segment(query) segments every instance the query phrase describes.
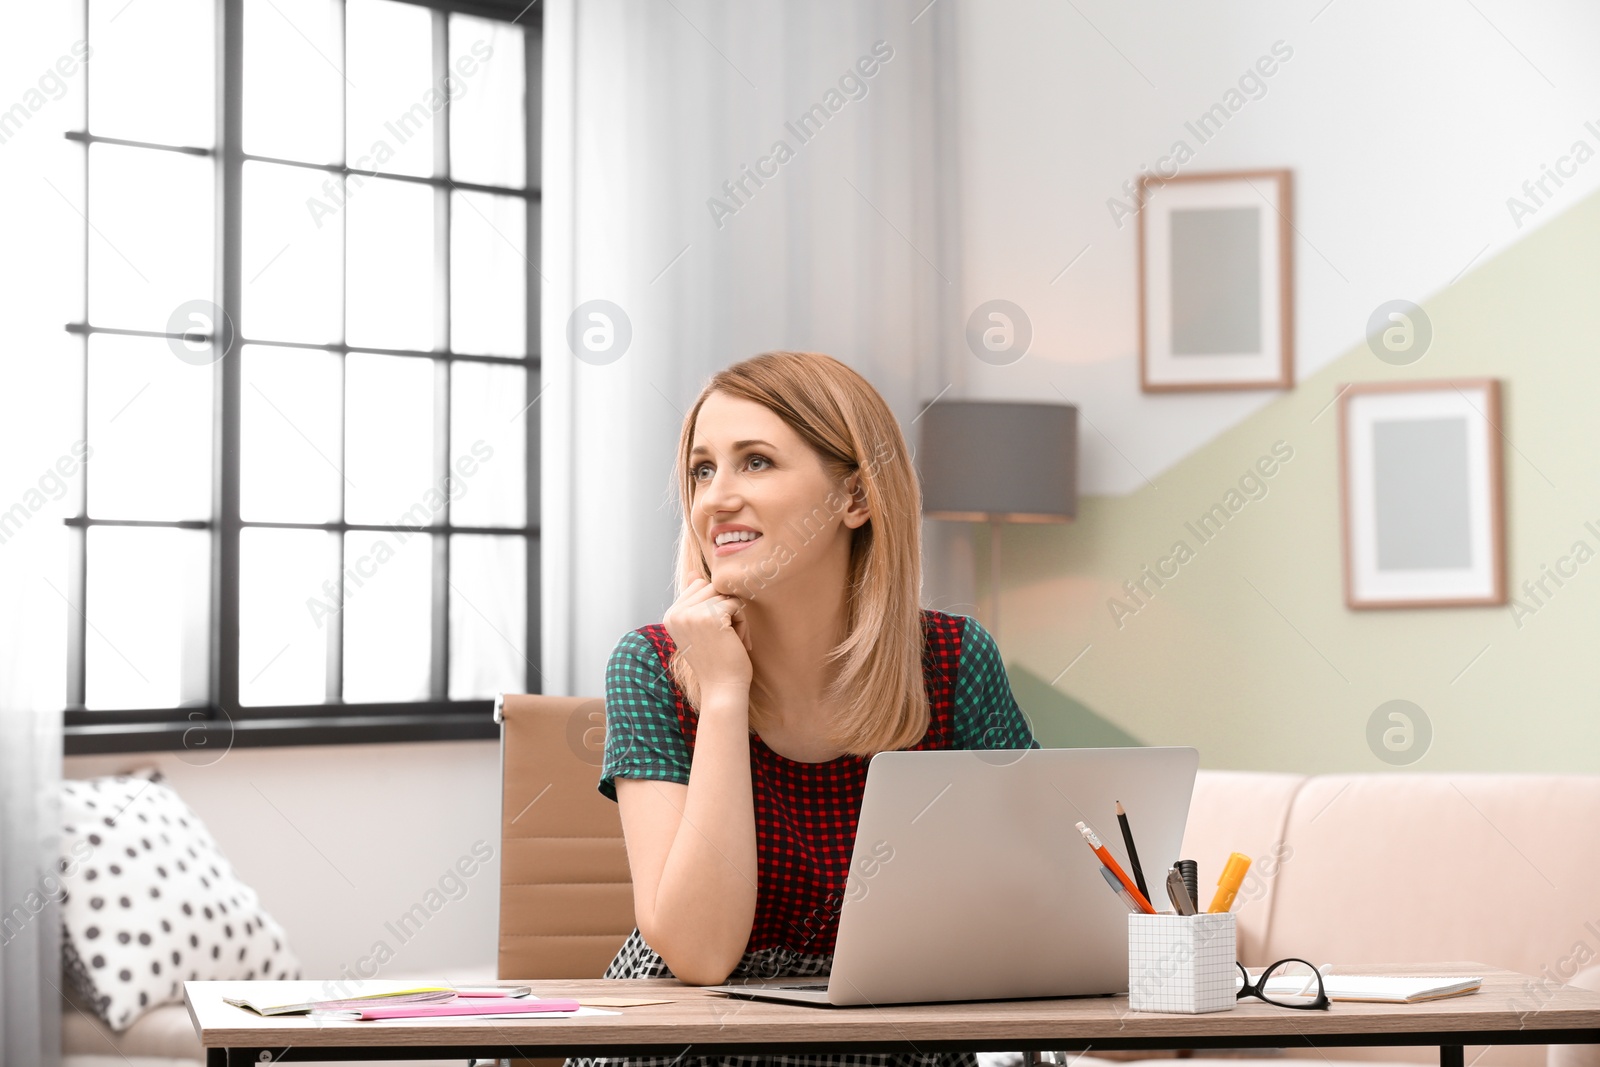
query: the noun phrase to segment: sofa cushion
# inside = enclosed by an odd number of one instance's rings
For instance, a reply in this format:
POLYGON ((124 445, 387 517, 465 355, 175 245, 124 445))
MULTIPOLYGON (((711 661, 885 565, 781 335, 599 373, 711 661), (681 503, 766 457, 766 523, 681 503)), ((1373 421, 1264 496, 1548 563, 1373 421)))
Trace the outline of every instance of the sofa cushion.
POLYGON ((1237 950, 1240 960, 1253 967, 1274 961, 1263 956, 1263 939, 1273 905, 1273 892, 1278 870, 1292 850, 1284 841, 1285 824, 1292 800, 1307 778, 1298 774, 1203 770, 1198 773, 1182 846, 1182 857, 1197 861, 1202 910, 1208 905, 1229 853, 1236 851, 1251 857, 1253 862, 1232 909, 1237 915, 1237 950))
MULTIPOLYGON (((1600 953, 1600 925, 1587 890, 1595 884, 1600 865, 1580 830, 1600 808, 1600 775, 1409 774, 1323 775, 1309 780, 1294 798, 1286 837, 1294 852, 1277 877, 1265 946, 1266 957, 1296 956, 1343 965, 1468 960, 1562 983, 1600 953)), ((1534 1066, 1544 1061, 1543 1046, 1503 1046, 1480 1062, 1534 1066)), ((1538 1006, 1539 990, 1530 979, 1526 992, 1530 1011, 1538 1006)), ((1411 1059, 1395 1050, 1387 1058, 1411 1059)))
POLYGON ((1594 907, 1584 894, 1600 875, 1595 852, 1582 839, 1574 820, 1600 810, 1600 776, 1485 774, 1322 775, 1308 781, 1293 800, 1287 838, 1294 851, 1277 878, 1266 948, 1269 956, 1301 955, 1320 963, 1475 961, 1534 975, 1548 969, 1557 982, 1568 980, 1600 950, 1600 923, 1587 930, 1582 917, 1594 907), (1561 964, 1581 941, 1589 945, 1578 966, 1561 964))
POLYGON ((62 865, 71 886, 62 897, 63 972, 84 1005, 114 1030, 124 1029, 151 1007, 182 1000, 182 981, 299 977, 299 968, 282 929, 261 907, 254 890, 239 880, 201 821, 156 774, 114 776, 62 783, 62 865))
POLYGON ((122 1032, 112 1031, 103 1021, 64 1002, 62 1009, 63 1020, 62 1049, 64 1056, 108 1056, 119 1060, 146 1057, 204 1063, 205 1056, 186 1006, 182 1004, 167 1004, 144 1013, 122 1032))

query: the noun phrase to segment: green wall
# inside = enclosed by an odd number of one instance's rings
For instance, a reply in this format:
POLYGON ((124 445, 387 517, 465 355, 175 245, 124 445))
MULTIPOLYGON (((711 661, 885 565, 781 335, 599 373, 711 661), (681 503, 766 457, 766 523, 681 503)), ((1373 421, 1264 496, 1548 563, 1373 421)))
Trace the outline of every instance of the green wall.
MULTIPOLYGON (((1077 522, 1061 526, 1009 526, 1004 541, 1002 639, 1019 697, 1044 744, 1104 744, 1118 734, 1152 744, 1194 744, 1207 767, 1311 772, 1388 770, 1367 743, 1368 719, 1387 700, 1406 699, 1421 708, 1432 728, 1431 744, 1406 770, 1520 770, 1600 772, 1600 558, 1590 559, 1537 607, 1520 589, 1582 541, 1599 554, 1600 481, 1600 197, 1592 197, 1422 303, 1433 324, 1434 341, 1423 359, 1403 368, 1381 362, 1361 343, 1128 496, 1083 498, 1077 522), (1492 376, 1502 380, 1508 587, 1533 613, 1502 607, 1352 611, 1343 605, 1335 395, 1343 382, 1492 376), (1279 441, 1294 451, 1253 498, 1204 546, 1186 526, 1223 497, 1279 441), (1107 605, 1114 596, 1132 604, 1121 586, 1169 552, 1181 538, 1195 554, 1137 613, 1115 620, 1107 605)), ((1149 402, 1184 404, 1183 396, 1160 396, 1149 402)))

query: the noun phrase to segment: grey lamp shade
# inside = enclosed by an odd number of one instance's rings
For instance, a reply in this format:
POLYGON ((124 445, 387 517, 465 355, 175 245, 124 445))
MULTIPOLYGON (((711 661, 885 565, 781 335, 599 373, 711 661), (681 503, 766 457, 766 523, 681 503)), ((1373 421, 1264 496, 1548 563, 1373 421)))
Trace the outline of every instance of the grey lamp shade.
POLYGON ((923 512, 931 517, 971 521, 1060 522, 1075 518, 1077 475, 1077 408, 1066 404, 987 401, 940 401, 927 408, 921 417, 917 458, 923 497, 923 512))

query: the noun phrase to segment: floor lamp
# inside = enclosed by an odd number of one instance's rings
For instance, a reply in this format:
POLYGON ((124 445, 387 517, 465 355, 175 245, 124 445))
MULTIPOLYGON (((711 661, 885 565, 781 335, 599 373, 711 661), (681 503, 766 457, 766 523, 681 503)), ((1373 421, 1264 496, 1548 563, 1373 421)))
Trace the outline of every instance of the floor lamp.
POLYGON ((917 463, 921 479, 924 514, 932 518, 990 523, 990 629, 999 643, 1001 530, 1006 522, 1063 522, 1075 519, 1077 475, 1077 407, 1068 404, 1023 402, 946 400, 935 403, 921 415, 917 463))

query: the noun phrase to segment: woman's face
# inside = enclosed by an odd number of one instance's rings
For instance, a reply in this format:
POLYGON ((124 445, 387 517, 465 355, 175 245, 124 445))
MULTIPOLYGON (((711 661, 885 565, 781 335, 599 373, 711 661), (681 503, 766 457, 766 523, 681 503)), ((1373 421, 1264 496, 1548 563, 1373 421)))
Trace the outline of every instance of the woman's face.
POLYGON ((855 475, 841 483, 827 471, 820 456, 774 412, 755 402, 714 392, 702 404, 695 424, 690 461, 692 531, 710 568, 712 585, 724 594, 755 600, 765 588, 815 570, 818 562, 833 555, 847 564, 851 532, 868 520, 864 500, 850 496, 858 483, 855 475))

